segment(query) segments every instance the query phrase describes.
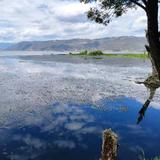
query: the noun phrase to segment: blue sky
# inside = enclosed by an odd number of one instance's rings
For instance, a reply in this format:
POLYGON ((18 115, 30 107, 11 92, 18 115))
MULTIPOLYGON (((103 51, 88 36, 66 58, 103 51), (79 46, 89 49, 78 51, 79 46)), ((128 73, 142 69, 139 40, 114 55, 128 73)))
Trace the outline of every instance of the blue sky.
POLYGON ((144 32, 146 25, 146 20, 145 13, 141 9, 128 11, 128 13, 120 18, 113 20, 107 27, 95 23, 90 21, 86 17, 86 12, 90 7, 90 5, 81 4, 78 0, 11 0, 0 0, 0 8, 1 12, 0 17, 0 42, 12 42, 42 40, 60 39, 83 38, 97 38, 115 36, 125 36, 129 35, 138 36, 144 36, 144 32))

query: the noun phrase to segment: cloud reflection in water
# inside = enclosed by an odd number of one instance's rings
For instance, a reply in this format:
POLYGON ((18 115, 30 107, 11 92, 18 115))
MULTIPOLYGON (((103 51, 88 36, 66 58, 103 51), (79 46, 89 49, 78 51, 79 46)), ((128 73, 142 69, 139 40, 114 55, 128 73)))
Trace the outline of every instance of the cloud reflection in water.
POLYGON ((97 106, 92 104, 60 103, 55 103, 50 106, 44 106, 44 110, 27 114, 18 122, 22 124, 18 127, 13 123, 7 128, 1 128, 0 131, 4 138, 0 140, 0 158, 4 160, 30 160, 28 159, 37 160, 62 160, 83 159, 92 160, 100 158, 101 142, 101 135, 103 130, 107 128, 111 128, 118 133, 120 146, 119 155, 120 159, 124 159, 124 155, 131 160, 135 160, 137 157, 137 151, 139 148, 143 148, 148 156, 153 156, 160 153, 159 149, 160 147, 158 139, 160 138, 160 130, 158 126, 160 120, 158 111, 152 108, 147 112, 149 113, 144 120, 141 125, 137 126, 136 121, 138 110, 141 106, 140 103, 132 99, 122 97, 111 100, 107 99, 97 102, 97 106), (122 111, 121 106, 126 106, 128 110, 122 111), (112 107, 112 110, 107 110, 108 107, 112 107), (99 108, 100 103, 103 108, 99 108), (153 119, 153 115, 155 119, 153 119))

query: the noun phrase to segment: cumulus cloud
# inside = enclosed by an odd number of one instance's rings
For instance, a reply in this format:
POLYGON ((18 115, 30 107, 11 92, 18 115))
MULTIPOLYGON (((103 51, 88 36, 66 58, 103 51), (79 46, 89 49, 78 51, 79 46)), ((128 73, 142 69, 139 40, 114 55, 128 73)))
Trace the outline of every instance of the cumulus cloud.
POLYGON ((58 140, 53 143, 58 146, 60 148, 65 148, 72 149, 76 147, 76 145, 73 141, 65 140, 58 140))
POLYGON ((135 11, 134 10, 130 11, 125 15, 120 18, 114 20, 111 24, 106 27, 102 25, 96 24, 88 20, 86 16, 86 11, 90 8, 90 4, 86 5, 81 3, 77 0, 40 0, 36 1, 28 0, 16 0, 12 1, 8 0, 0 1, 1 12, 0 23, 0 41, 11 41, 16 42, 20 41, 37 40, 65 39, 76 38, 97 38, 109 36, 132 35, 140 36, 144 35, 144 32, 146 25, 145 15, 143 11, 139 9, 135 11))
POLYGON ((77 130, 78 130, 82 128, 84 125, 84 123, 80 122, 82 123, 78 122, 71 122, 73 123, 68 123, 65 125, 66 129, 70 130, 74 130, 72 131, 77 130))

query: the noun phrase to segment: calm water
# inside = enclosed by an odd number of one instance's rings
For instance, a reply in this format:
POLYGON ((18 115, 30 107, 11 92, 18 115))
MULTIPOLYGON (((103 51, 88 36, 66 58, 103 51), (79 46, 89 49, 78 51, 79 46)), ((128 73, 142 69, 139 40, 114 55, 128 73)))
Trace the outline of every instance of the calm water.
POLYGON ((119 160, 138 160, 140 155, 144 155, 148 158, 152 158, 160 154, 160 112, 159 107, 160 93, 158 90, 155 96, 154 101, 151 106, 147 111, 141 123, 137 126, 138 113, 143 104, 140 102, 145 102, 149 95, 146 88, 142 85, 138 85, 134 82, 138 79, 143 80, 147 77, 150 70, 149 62, 138 59, 123 59, 113 58, 97 60, 92 58, 88 59, 72 58, 65 56, 41 56, 3 57, 0 57, 0 68, 1 72, 0 77, 0 160, 93 160, 97 160, 100 158, 102 139, 102 134, 103 130, 110 128, 119 135, 119 151, 118 156, 119 160))
POLYGON ((28 117, 33 116, 35 121, 37 121, 36 125, 26 125, 22 127, 0 128, 1 135, 0 152, 0 159, 7 160, 45 160, 83 160, 96 160, 100 157, 101 145, 101 134, 104 129, 111 128, 119 135, 119 144, 120 144, 118 156, 120 160, 128 159, 132 160, 136 160, 140 154, 145 153, 146 157, 153 157, 160 154, 160 126, 159 128, 160 120, 160 111, 150 108, 140 125, 136 125, 139 110, 142 106, 142 104, 132 99, 123 97, 121 97, 114 99, 106 99, 99 101, 98 106, 90 104, 82 104, 70 103, 64 104, 57 102, 50 106, 46 106, 45 111, 45 117, 41 117, 32 111, 28 117))

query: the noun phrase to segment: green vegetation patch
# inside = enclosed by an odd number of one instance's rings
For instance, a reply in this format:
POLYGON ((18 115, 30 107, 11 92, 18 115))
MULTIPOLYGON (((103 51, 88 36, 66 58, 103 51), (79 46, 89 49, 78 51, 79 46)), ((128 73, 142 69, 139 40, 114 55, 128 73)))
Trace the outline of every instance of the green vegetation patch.
POLYGON ((100 56, 113 57, 128 58, 142 58, 147 59, 148 57, 148 53, 146 52, 140 54, 134 53, 124 54, 126 53, 122 54, 116 54, 112 53, 114 54, 110 53, 112 54, 108 53, 104 53, 100 50, 93 51, 89 51, 85 50, 86 51, 82 51, 78 53, 74 53, 70 52, 69 55, 80 56, 100 56))
POLYGON ((152 160, 160 160, 160 157, 156 157, 152 160))
POLYGON ((146 158, 145 154, 143 149, 140 149, 140 154, 138 155, 138 159, 141 160, 160 160, 160 156, 156 156, 152 158, 146 158))
POLYGON ((129 58, 148 58, 148 54, 146 53, 142 54, 144 53, 140 54, 134 53, 136 54, 132 53, 134 54, 104 54, 105 56, 112 57, 116 57, 129 58))
POLYGON ((93 51, 89 51, 85 50, 86 51, 82 51, 78 53, 71 53, 71 52, 68 54, 73 55, 87 56, 101 56, 105 54, 100 50, 93 51))
POLYGON ((145 159, 145 158, 142 160, 160 160, 160 157, 158 156, 156 157, 155 157, 151 159, 145 159))

